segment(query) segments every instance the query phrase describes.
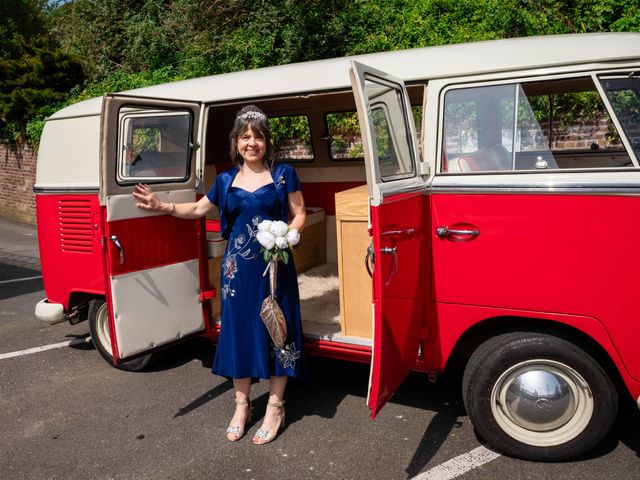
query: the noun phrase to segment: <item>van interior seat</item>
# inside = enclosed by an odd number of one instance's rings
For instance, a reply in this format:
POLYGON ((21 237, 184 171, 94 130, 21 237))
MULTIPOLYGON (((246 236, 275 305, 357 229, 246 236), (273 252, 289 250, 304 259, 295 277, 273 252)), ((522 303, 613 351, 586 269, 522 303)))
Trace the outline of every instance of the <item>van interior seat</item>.
POLYGON ((447 163, 446 171, 450 173, 461 173, 474 172, 511 170, 511 156, 507 150, 501 145, 495 145, 488 148, 480 149, 473 153, 468 155, 462 155, 458 157, 449 159, 447 163))

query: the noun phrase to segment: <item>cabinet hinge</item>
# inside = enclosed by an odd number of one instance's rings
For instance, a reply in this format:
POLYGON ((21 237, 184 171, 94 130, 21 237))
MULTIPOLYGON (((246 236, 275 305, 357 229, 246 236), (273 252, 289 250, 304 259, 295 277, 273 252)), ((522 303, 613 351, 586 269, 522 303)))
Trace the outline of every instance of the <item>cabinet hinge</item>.
POLYGON ((419 334, 419 339, 422 340, 427 339, 429 335, 428 327, 424 326, 422 327, 420 327, 419 334))
POLYGON ((202 303, 215 297, 216 295, 216 291, 214 290, 206 290, 204 291, 200 291, 199 294, 200 303, 202 303))

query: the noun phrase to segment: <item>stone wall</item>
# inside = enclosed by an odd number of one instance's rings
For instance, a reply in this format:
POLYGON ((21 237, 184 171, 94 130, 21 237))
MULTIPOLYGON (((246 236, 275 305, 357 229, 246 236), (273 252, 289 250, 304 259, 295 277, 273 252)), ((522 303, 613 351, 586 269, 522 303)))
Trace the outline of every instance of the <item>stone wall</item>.
POLYGON ((32 224, 36 224, 35 197, 33 190, 36 172, 36 154, 31 146, 0 143, 0 216, 11 219, 32 224))

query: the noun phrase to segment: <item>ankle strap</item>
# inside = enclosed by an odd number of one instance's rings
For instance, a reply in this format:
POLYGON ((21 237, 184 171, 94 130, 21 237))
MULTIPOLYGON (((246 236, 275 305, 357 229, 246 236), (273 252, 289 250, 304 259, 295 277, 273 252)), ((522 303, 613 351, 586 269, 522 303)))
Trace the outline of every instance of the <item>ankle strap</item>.
POLYGON ((248 399, 240 400, 236 398, 234 401, 236 405, 246 405, 250 404, 249 400, 248 399))
POLYGON ((285 402, 284 400, 282 401, 276 402, 268 401, 268 405, 274 407, 278 408, 282 408, 284 406, 285 402))

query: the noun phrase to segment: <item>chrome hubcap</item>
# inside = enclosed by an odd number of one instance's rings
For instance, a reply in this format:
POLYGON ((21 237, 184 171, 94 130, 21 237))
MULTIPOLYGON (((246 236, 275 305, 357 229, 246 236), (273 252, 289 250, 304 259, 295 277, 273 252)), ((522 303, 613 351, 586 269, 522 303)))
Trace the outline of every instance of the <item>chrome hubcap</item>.
POLYGON ((592 416, 594 404, 592 395, 587 383, 581 375, 569 366, 555 361, 544 359, 534 359, 514 365, 502 374, 496 382, 491 394, 491 409, 497 423, 506 433, 517 440, 530 445, 545 447, 563 444, 578 436, 587 426, 592 416))
POLYGON ((544 370, 535 368, 523 372, 519 370, 506 383, 505 409, 517 425, 533 431, 548 431, 564 425, 576 412, 576 400, 567 381, 562 376, 551 370, 544 370))

